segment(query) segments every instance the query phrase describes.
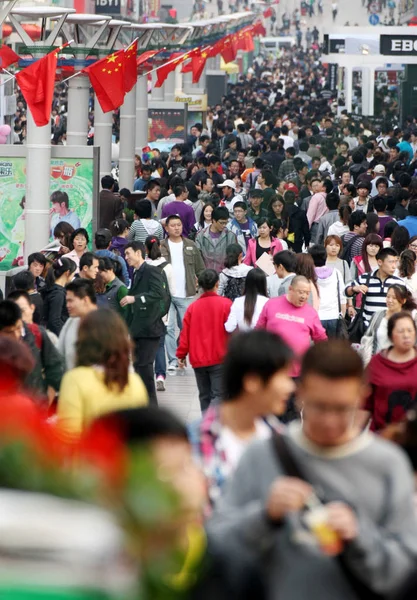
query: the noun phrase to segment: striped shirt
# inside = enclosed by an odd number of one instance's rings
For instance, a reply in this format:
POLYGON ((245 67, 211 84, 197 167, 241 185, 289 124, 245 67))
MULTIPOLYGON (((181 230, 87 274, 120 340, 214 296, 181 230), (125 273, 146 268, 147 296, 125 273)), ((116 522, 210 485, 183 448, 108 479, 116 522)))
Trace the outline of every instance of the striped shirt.
POLYGON ((386 301, 386 297, 388 289, 391 285, 398 284, 404 285, 404 280, 396 276, 389 276, 383 281, 377 276, 378 268, 372 272, 369 278, 369 273, 365 273, 361 275, 355 280, 350 283, 345 289, 345 294, 348 288, 352 286, 367 285, 368 289, 365 302, 364 311, 364 319, 367 325, 368 325, 374 313, 387 309, 386 301))
POLYGON ((163 230, 161 224, 152 219, 138 219, 133 221, 128 236, 128 241, 134 241, 145 242, 146 238, 151 235, 154 235, 157 239, 162 240, 164 236, 163 230))
POLYGON ((352 240, 352 238, 356 237, 355 241, 353 242, 349 252, 349 259, 352 260, 356 256, 360 256, 362 253, 362 248, 365 238, 366 237, 358 235, 351 231, 350 231, 345 234, 341 237, 344 247, 346 247, 348 243, 352 240))

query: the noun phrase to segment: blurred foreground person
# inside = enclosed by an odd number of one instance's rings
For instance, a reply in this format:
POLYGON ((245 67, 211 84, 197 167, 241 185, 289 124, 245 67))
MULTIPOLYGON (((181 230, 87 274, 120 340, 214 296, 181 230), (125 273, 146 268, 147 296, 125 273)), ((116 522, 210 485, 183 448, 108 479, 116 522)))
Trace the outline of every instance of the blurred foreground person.
POLYGON ((367 393, 362 363, 358 354, 344 341, 334 340, 311 347, 303 358, 300 384, 297 395, 302 408, 303 422, 290 424, 287 435, 258 442, 250 447, 242 458, 208 527, 210 541, 228 557, 231 570, 239 561, 251 559, 261 565, 269 599, 294 600, 313 597, 323 600, 355 600, 373 597, 372 592, 390 597, 400 588, 415 569, 417 554, 417 523, 413 499, 414 482, 409 463, 401 450, 357 426, 355 417, 367 393))
POLYGON ((80 323, 76 345, 76 368, 66 373, 62 382, 58 404, 58 420, 60 428, 71 437, 78 437, 94 419, 103 414, 116 409, 129 408, 146 404, 148 400, 146 389, 139 376, 129 371, 131 347, 127 328, 122 319, 113 311, 106 309, 99 309, 89 313, 80 323))
MULTIPOLYGON (((143 597, 191 600, 231 600, 235 598, 224 573, 224 565, 208 543, 202 526, 203 510, 207 498, 204 477, 194 462, 185 426, 173 415, 165 410, 151 406, 142 408, 122 410, 103 416, 92 425, 88 436, 118 435, 123 443, 127 445, 133 456, 139 450, 150 450, 160 484, 167 486, 175 493, 176 499, 171 498, 171 508, 153 525, 147 520, 149 541, 140 544, 139 550, 141 562, 141 589, 143 597)), ((135 487, 142 495, 149 481, 142 481, 136 472, 135 487)), ((146 531, 141 531, 141 539, 146 538, 146 531)))
POLYGON ((6 335, 0 334, 0 402, 5 402, 18 408, 22 407, 31 410, 34 406, 30 398, 24 394, 25 381, 35 365, 35 361, 28 348, 22 342, 13 339, 6 335))
POLYGON ((59 390, 64 369, 62 358, 50 339, 45 329, 26 322, 24 316, 32 312, 29 295, 25 292, 15 291, 10 294, 9 299, 0 302, 0 333, 13 339, 20 340, 28 347, 34 360, 34 366, 27 375, 25 382, 28 389, 37 396, 45 396, 49 385, 55 392, 59 390))
POLYGON ((227 480, 235 470, 245 449, 253 440, 270 438, 272 431, 283 431, 283 426, 276 417, 285 412, 288 399, 296 387, 289 374, 292 354, 289 348, 280 337, 265 331, 259 330, 236 335, 231 339, 223 366, 223 393, 220 404, 210 406, 201 419, 192 424, 189 431, 195 457, 207 477, 210 502, 214 505, 221 494, 227 480))

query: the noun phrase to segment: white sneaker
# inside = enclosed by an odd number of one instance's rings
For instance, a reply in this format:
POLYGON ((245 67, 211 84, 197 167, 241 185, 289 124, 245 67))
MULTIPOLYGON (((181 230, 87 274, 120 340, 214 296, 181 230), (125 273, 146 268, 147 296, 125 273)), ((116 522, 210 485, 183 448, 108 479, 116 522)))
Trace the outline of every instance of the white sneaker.
POLYGON ((163 376, 158 376, 156 380, 156 387, 157 391, 165 391, 165 387, 164 382, 165 381, 163 376))
POLYGON ((167 372, 172 375, 173 374, 175 374, 178 368, 177 365, 173 364, 170 364, 167 369, 167 372))

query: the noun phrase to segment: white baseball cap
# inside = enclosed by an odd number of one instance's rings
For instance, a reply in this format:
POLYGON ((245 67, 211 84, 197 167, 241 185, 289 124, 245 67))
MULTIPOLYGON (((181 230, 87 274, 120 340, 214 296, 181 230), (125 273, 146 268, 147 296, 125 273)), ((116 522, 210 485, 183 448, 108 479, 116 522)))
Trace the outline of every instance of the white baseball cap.
POLYGON ((377 173, 385 174, 386 172, 384 165, 376 165, 374 169, 374 172, 377 173))
POLYGON ((234 181, 229 179, 226 179, 223 183, 218 185, 218 187, 226 187, 226 186, 231 188, 234 190, 236 190, 236 185, 234 181))

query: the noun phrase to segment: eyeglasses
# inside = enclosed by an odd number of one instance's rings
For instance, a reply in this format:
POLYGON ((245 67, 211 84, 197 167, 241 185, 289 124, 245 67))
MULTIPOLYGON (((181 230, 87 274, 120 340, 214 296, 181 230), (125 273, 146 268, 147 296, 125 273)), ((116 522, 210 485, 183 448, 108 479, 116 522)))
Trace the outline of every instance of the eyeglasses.
POLYGON ((417 244, 410 244, 409 247, 415 249, 417 249, 417 244))
POLYGON ((303 405, 303 412, 306 413, 311 412, 309 413, 315 416, 320 416, 330 414, 338 418, 348 418, 355 414, 357 410, 357 406, 331 406, 323 404, 313 403, 308 403, 303 405))

